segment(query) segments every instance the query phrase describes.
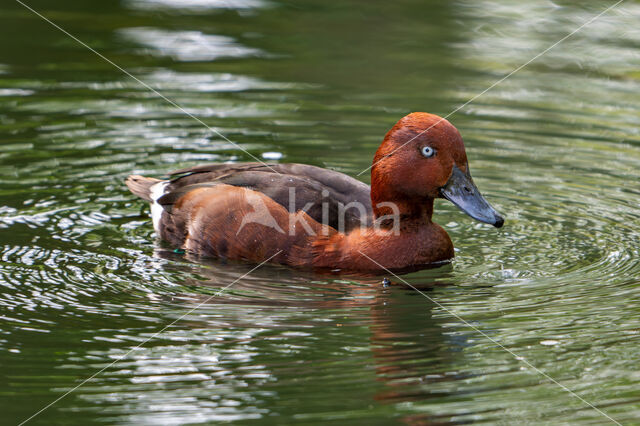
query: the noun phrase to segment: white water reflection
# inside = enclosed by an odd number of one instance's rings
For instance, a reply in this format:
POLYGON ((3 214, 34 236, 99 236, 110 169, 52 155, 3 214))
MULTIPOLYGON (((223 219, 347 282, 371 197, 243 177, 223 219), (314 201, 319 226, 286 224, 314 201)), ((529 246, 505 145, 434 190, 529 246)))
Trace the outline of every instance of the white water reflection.
POLYGON ((174 31, 145 27, 127 28, 118 31, 119 35, 133 42, 150 49, 139 53, 157 56, 167 56, 179 61, 189 62, 194 61, 210 61, 222 58, 241 58, 255 56, 265 56, 264 52, 259 49, 243 46, 230 37, 218 35, 205 34, 199 31, 174 31))
POLYGON ((0 97, 10 97, 17 96, 15 97, 22 96, 28 96, 34 93, 34 91, 30 90, 20 89, 0 88, 0 97))
POLYGON ((465 60, 471 58, 478 61, 477 68, 493 70, 502 64, 506 71, 527 61, 584 25, 581 29, 537 59, 531 65, 535 67, 543 65, 553 70, 571 69, 592 70, 614 74, 635 73, 640 65, 640 55, 638 50, 628 48, 640 42, 640 27, 636 25, 640 16, 640 5, 624 2, 591 22, 590 21, 611 5, 606 3, 560 6, 552 2, 540 2, 526 3, 514 1, 504 2, 484 1, 457 4, 459 11, 473 23, 468 29, 470 37, 464 44, 456 45, 465 49, 465 60), (520 18, 527 15, 527 19, 520 18))
MULTIPOLYGON (((144 70, 132 70, 132 73, 157 90, 174 90, 182 92, 202 93, 219 92, 240 92, 250 90, 283 90, 310 89, 318 87, 310 84, 265 81, 254 77, 228 73, 187 73, 179 72, 165 68, 158 68, 152 71, 144 70)), ((86 89, 99 91, 122 90, 133 90, 148 91, 140 83, 124 76, 122 80, 101 82, 87 81, 76 81, 60 82, 59 87, 66 89, 86 89)), ((4 92, 0 88, 0 95, 4 92)))
POLYGON ((262 0, 129 0, 127 3, 130 8, 145 10, 154 9, 163 9, 184 10, 196 12, 199 11, 209 11, 219 9, 236 9, 240 10, 262 8, 268 6, 268 3, 262 0))

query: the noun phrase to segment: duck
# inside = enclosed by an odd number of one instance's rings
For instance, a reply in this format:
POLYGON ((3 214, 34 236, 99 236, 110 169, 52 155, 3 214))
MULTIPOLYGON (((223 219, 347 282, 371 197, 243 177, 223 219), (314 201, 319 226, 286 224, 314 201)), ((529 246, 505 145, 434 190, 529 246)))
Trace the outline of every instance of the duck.
POLYGON ((266 261, 291 267, 319 270, 375 273, 379 272, 416 270, 450 262, 454 257, 454 246, 447 232, 432 220, 435 199, 444 197, 475 220, 501 228, 505 219, 485 200, 472 179, 463 140, 458 130, 447 120, 435 114, 415 112, 403 117, 389 130, 375 153, 370 171, 371 186, 340 172, 306 164, 257 162, 205 164, 174 171, 164 180, 136 175, 129 176, 125 182, 130 191, 151 204, 151 217, 155 233, 174 248, 197 256, 262 263, 266 261))

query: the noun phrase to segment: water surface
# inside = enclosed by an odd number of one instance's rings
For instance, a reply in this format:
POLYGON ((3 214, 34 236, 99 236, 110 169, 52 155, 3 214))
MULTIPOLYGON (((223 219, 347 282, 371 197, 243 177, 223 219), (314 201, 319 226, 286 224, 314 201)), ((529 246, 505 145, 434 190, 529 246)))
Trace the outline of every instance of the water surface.
POLYGON ((613 3, 484 1, 298 2, 251 0, 141 0, 94 2, 37 0, 26 3, 179 105, 181 111, 15 2, 0 5, 0 405, 6 424, 18 424, 101 369, 105 370, 31 420, 30 424, 188 424, 224 422, 372 424, 480 423, 605 424, 611 420, 554 383, 549 376, 620 423, 634 424, 640 416, 640 288, 638 195, 640 191, 640 5, 627 1, 450 117, 464 137, 477 185, 508 221, 500 231, 472 221, 446 202, 437 201, 435 220, 446 228, 457 247, 454 264, 402 277, 425 294, 399 283, 383 288, 378 277, 326 277, 275 266, 263 266, 220 294, 221 289, 251 270, 253 265, 194 260, 176 253, 156 240, 144 204, 127 192, 122 180, 131 172, 153 176, 201 162, 250 161, 251 157, 185 113, 189 113, 257 157, 329 167, 355 176, 367 167, 385 132, 406 112, 423 111, 446 115, 613 3))

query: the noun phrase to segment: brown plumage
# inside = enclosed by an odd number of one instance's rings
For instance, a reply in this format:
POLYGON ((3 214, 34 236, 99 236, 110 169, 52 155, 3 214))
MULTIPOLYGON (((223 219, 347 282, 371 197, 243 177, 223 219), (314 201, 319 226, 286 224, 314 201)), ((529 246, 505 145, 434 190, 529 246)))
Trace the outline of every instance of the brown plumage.
POLYGON ((173 172, 171 181, 164 181, 132 175, 125 181, 132 193, 152 203, 154 226, 160 237, 175 246, 199 255, 260 262, 273 256, 272 262, 299 267, 356 271, 373 271, 385 268, 396 270, 413 269, 454 258, 453 245, 445 231, 431 220, 434 198, 445 196, 475 218, 499 227, 503 220, 482 198, 470 178, 463 142, 457 130, 449 122, 431 114, 415 113, 403 118, 390 130, 376 153, 371 171, 372 188, 342 173, 302 164, 278 164, 266 165, 258 163, 202 165, 173 172), (350 202, 362 208, 344 209, 350 202))

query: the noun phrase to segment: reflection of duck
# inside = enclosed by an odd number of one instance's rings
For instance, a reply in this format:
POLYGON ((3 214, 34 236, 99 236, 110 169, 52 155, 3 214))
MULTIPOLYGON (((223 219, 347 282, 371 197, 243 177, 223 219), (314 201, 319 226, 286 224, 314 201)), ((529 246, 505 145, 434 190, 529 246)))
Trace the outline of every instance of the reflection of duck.
MULTIPOLYGON (((190 277, 182 284, 192 290, 182 298, 175 288, 164 296, 173 303, 202 304, 210 314, 193 317, 185 326, 198 330, 198 339, 202 339, 201 330, 209 330, 208 350, 253 352, 252 365, 258 366, 263 377, 269 376, 269 383, 248 382, 256 394, 272 394, 258 404, 285 417, 295 404, 294 412, 301 415, 299 407, 308 407, 306 413, 325 408, 328 401, 333 412, 356 412, 360 407, 375 406, 359 421, 366 423, 392 410, 401 424, 419 425, 432 424, 448 424, 457 412, 446 411, 461 398, 459 383, 468 378, 468 374, 457 369, 466 365, 463 349, 471 344, 464 333, 456 333, 457 327, 427 298, 395 282, 384 287, 379 278, 361 278, 319 279, 316 274, 267 264, 233 285, 231 292, 219 292, 237 277, 249 271, 253 266, 239 262, 222 262, 217 259, 200 259, 194 266, 184 262, 172 262, 167 269, 184 268, 190 277), (327 400, 327 389, 334 390, 331 401, 327 400), (210 288, 206 291, 192 293, 195 288, 210 288)), ((411 280, 412 286, 434 297, 434 288, 448 285, 441 271, 413 273, 411 280)), ((246 361, 232 367, 222 380, 226 389, 228 381, 247 373, 246 361)), ((168 249, 157 249, 157 255, 174 260, 183 259, 168 249)))
POLYGON ((414 268, 451 259, 454 255, 452 242, 444 229, 431 221, 434 198, 445 197, 475 219, 500 227, 504 220, 484 199, 471 179, 462 138, 455 127, 440 117, 425 113, 413 113, 403 118, 389 131, 376 153, 371 171, 372 188, 342 173, 301 164, 281 164, 267 165, 255 163, 202 165, 174 172, 169 182, 138 176, 130 176, 125 183, 133 193, 151 202, 154 227, 161 237, 173 245, 201 255, 261 262, 273 256, 272 262, 295 266, 362 271, 381 270, 371 259, 389 269, 414 268))

